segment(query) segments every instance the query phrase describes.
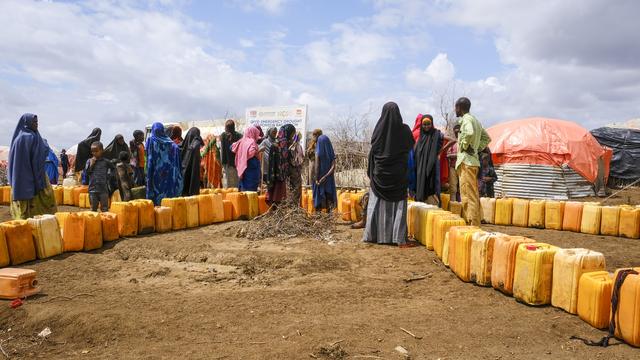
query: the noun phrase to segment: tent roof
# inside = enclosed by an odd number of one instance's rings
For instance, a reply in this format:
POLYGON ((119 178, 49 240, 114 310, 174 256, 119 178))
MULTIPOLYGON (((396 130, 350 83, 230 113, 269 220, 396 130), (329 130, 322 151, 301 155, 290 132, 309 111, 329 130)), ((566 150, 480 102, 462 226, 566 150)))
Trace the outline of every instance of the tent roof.
POLYGON ((496 164, 531 164, 559 166, 566 164, 592 183, 598 178, 598 161, 605 156, 605 150, 587 130, 574 122, 538 117, 534 117, 501 123, 492 127, 487 130, 492 140, 490 147, 496 164))

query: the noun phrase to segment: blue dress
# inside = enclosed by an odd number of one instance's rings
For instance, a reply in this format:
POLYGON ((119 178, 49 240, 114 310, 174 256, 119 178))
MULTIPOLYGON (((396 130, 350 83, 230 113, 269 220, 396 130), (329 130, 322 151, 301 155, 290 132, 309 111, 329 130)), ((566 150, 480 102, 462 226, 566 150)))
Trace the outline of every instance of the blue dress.
POLYGON ((146 144, 147 160, 147 174, 146 193, 147 199, 152 199, 155 205, 160 205, 163 198, 171 198, 181 196, 183 188, 183 179, 181 165, 181 157, 179 147, 170 139, 165 135, 164 126, 160 123, 153 123, 151 135, 147 140, 146 144))
POLYGON ((253 157, 247 161, 247 167, 243 174, 242 178, 239 183, 239 191, 257 191, 260 181, 260 162, 257 157, 253 157))

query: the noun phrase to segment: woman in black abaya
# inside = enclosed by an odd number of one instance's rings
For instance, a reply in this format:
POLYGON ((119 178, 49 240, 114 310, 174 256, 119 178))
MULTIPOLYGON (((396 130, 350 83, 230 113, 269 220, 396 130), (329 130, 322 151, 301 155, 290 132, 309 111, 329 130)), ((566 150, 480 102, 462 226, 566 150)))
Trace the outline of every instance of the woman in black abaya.
POLYGON ((404 124, 397 104, 389 102, 383 107, 381 116, 376 125, 371 140, 371 149, 369 155, 368 174, 371 184, 371 188, 367 212, 367 221, 363 238, 364 242, 383 244, 396 244, 400 246, 407 246, 407 225, 406 221, 407 211, 408 163, 408 154, 414 144, 411 129, 404 124))

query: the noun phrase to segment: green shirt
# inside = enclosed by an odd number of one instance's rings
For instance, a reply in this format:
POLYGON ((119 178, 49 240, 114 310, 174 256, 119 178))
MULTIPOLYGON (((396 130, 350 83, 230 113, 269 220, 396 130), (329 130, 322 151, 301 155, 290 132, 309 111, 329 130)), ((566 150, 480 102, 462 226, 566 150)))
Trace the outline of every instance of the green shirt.
POLYGON ((483 150, 487 147, 491 140, 488 134, 477 119, 471 114, 467 113, 459 119, 460 131, 458 138, 458 151, 456 165, 456 169, 463 163, 469 166, 479 167, 480 163, 478 155, 478 152, 483 150), (471 155, 466 150, 470 148, 473 150, 471 155))

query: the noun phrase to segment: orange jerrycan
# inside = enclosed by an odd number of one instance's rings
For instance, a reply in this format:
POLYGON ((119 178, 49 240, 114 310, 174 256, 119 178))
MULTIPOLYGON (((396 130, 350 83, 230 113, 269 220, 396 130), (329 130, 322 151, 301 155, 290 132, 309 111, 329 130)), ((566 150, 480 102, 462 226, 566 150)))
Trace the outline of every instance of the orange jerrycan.
POLYGON ((565 207, 565 202, 561 201, 554 201, 550 200, 545 202, 545 228, 547 229, 562 230, 564 209, 565 207))
POLYGON ((0 225, 4 231, 8 252, 11 261, 11 265, 16 265, 36 259, 36 252, 32 236, 32 231, 29 223, 25 220, 15 220, 2 223, 0 225))
POLYGON ((472 239, 471 251, 469 264, 470 270, 470 281, 482 286, 491 286, 491 275, 495 238, 507 235, 503 234, 497 233, 488 233, 480 231, 473 234, 472 239))
POLYGON ((185 229, 187 225, 187 213, 186 202, 184 198, 164 198, 161 202, 161 206, 170 207, 172 210, 172 228, 174 231, 177 230, 185 229))
POLYGON ((168 232, 172 230, 172 208, 163 206, 159 206, 154 208, 155 218, 156 232, 161 233, 168 232))
POLYGON ((563 222, 562 229, 565 231, 580 232, 582 222, 583 204, 584 203, 580 202, 569 201, 565 203, 565 208, 563 218, 563 222))
POLYGON ((508 226, 512 224, 513 204, 513 199, 509 198, 502 198, 496 200, 495 225, 506 225, 508 226))
POLYGON ((204 226, 212 224, 214 219, 213 206, 213 195, 207 194, 202 194, 197 196, 198 202, 198 208, 199 216, 198 214, 199 221, 199 225, 204 226))
POLYGON ((246 220, 248 217, 248 199, 246 194, 238 192, 228 193, 226 199, 232 203, 233 207, 233 220, 240 220, 238 219, 246 220))
POLYGON ((546 200, 531 200, 529 203, 529 216, 528 227, 534 228, 545 229, 545 208, 546 200))
POLYGON ((88 186, 78 186, 73 188, 73 205, 77 207, 81 206, 80 205, 80 194, 84 194, 88 193, 88 186))
POLYGON ((24 298, 38 293, 41 290, 37 287, 38 283, 36 279, 36 271, 28 269, 10 268, 6 268, 4 269, 0 269, 0 299, 15 299, 24 298))
POLYGON ((493 254, 493 259, 491 273, 491 283, 494 288, 508 295, 513 295, 513 286, 514 272, 516 260, 516 255, 519 245, 525 243, 534 243, 534 240, 519 236, 507 236, 495 238, 493 254))
POLYGON ((187 228, 193 228, 199 226, 199 217, 198 198, 195 196, 184 197, 186 206, 187 213, 186 224, 187 228))
POLYGON ((223 203, 223 198, 221 194, 212 194, 213 218, 213 222, 215 223, 219 223, 225 221, 225 211, 223 203))
POLYGON ((85 226, 85 218, 78 213, 69 213, 65 219, 64 225, 63 238, 64 252, 68 252, 79 251, 83 250, 84 246, 85 226))
POLYGON ((113 241, 119 239, 119 235, 118 222, 117 214, 109 212, 101 213, 100 214, 102 225, 102 231, 103 241, 113 241))
POLYGON ((529 200, 523 199, 513 199, 512 220, 512 225, 522 227, 527 227, 528 223, 529 211, 529 200))
POLYGON ((608 327, 610 321, 611 303, 611 299, 613 284, 613 276, 606 271, 596 271, 582 274, 579 281, 577 301, 577 312, 579 317, 584 321, 596 328, 601 329, 608 327))
POLYGON ((138 209, 138 234, 149 234, 155 232, 155 218, 154 205, 152 200, 144 199, 137 199, 130 202, 138 209))
POLYGON ((64 188, 61 186, 57 186, 53 188, 56 204, 57 206, 61 206, 64 205, 64 188))
MULTIPOLYGON (((629 274, 622 280, 621 272, 624 270, 631 270, 640 273, 640 266, 632 269, 617 269, 614 275, 614 283, 612 293, 612 301, 615 297, 616 289, 616 285, 621 283, 619 288, 617 310, 614 317, 615 323, 615 336, 618 338, 635 347, 640 347, 640 274, 633 274, 629 274)), ((612 313, 614 310, 612 302, 612 313)))
POLYGON ((258 202, 259 214, 261 215, 267 212, 269 208, 269 206, 266 201, 266 195, 259 195, 258 198, 258 202))
POLYGON ((10 264, 10 258, 5 237, 4 230, 0 225, 0 267, 4 267, 10 264))
POLYGON ((229 200, 223 200, 223 204, 224 210, 223 208, 224 220, 225 222, 232 221, 233 219, 233 205, 231 201, 229 200))
POLYGON ((519 301, 531 305, 541 305, 550 304, 551 300, 554 256, 558 249, 557 247, 543 243, 535 243, 531 244, 521 244, 517 250, 515 267, 514 271, 513 292, 514 297, 519 301))
POLYGON ((258 192, 244 192, 247 196, 248 202, 248 219, 250 220, 258 216, 259 214, 258 192))
POLYGON ((619 231, 619 235, 623 237, 631 238, 636 239, 640 238, 640 208, 636 207, 628 206, 621 206, 620 212, 619 231))
POLYGON ((85 223, 85 230, 83 250, 86 251, 94 250, 102 247, 103 242, 102 231, 102 220, 99 213, 90 211, 84 211, 79 214, 84 217, 85 223))
POLYGON ((136 236, 138 231, 138 210, 135 205, 129 202, 112 202, 110 212, 115 213, 118 219, 118 225, 121 238, 122 237, 129 237, 136 236))

